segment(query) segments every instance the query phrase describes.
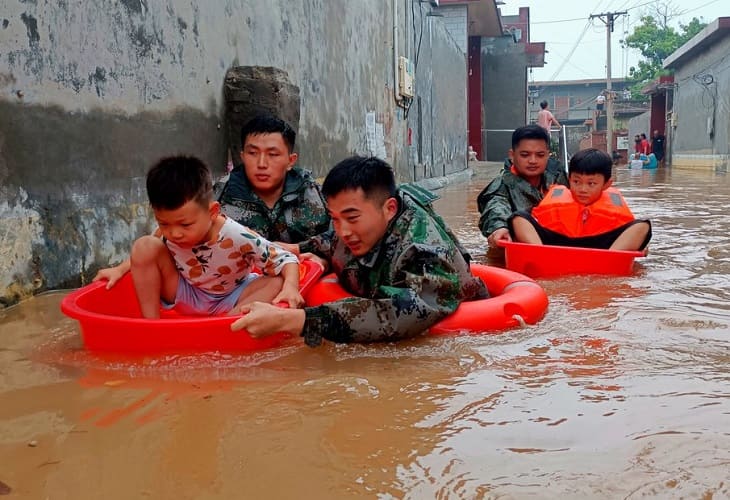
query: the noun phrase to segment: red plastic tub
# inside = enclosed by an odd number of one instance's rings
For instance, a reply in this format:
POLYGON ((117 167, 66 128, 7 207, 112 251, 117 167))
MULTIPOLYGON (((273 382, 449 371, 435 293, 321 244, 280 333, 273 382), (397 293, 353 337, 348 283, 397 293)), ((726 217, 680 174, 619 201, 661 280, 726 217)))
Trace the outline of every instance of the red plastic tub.
POLYGON ((505 263, 507 269, 535 278, 557 277, 567 275, 584 275, 589 274, 612 275, 629 275, 633 272, 634 258, 643 257, 645 253, 638 251, 621 251, 601 249, 544 245, 537 245, 499 240, 497 245, 505 248, 505 263))
MULTIPOLYGON (((142 319, 131 277, 131 273, 127 273, 115 286, 107 290, 105 281, 92 283, 68 294, 61 303, 61 312, 78 321, 84 344, 87 349, 97 351, 131 352, 146 353, 204 351, 249 351, 269 348, 281 344, 284 334, 273 335, 264 339, 253 339, 246 331, 232 332, 229 325, 239 316, 183 316, 172 310, 161 309, 161 319, 142 319)), ((300 263, 300 288, 304 294, 322 274, 322 267, 313 261, 305 260, 300 263)))

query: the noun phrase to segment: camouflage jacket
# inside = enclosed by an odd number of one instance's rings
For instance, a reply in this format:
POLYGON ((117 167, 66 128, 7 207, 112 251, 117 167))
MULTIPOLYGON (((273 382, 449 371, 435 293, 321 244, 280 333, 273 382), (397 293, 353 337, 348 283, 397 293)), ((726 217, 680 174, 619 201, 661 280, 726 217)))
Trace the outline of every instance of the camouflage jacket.
POLYGON ((520 210, 530 210, 542 200, 544 194, 551 185, 556 184, 568 185, 567 176, 562 168, 546 169, 543 175, 543 181, 539 187, 534 187, 525 179, 514 174, 509 170, 502 171, 500 176, 491 181, 478 196, 477 203, 480 214, 479 227, 484 236, 488 236, 497 229, 508 228, 508 219, 513 212, 520 210))
POLYGON ((295 167, 287 173, 283 192, 280 198, 271 209, 255 194, 242 167, 233 170, 219 198, 223 213, 240 223, 258 232, 270 241, 279 241, 289 243, 297 243, 324 232, 329 228, 330 220, 323 197, 317 184, 308 171, 295 167))
POLYGON ((454 311, 461 301, 487 297, 487 290, 481 280, 472 276, 458 243, 439 216, 432 211, 430 200, 418 195, 428 193, 412 186, 403 186, 398 190, 399 211, 389 225, 385 235, 368 254, 359 258, 352 255, 346 245, 331 230, 299 246, 302 251, 312 251, 328 260, 342 285, 353 297, 305 309, 306 319, 302 335, 309 346, 319 345, 323 338, 336 342, 360 342, 397 340, 421 334, 432 325, 454 311))

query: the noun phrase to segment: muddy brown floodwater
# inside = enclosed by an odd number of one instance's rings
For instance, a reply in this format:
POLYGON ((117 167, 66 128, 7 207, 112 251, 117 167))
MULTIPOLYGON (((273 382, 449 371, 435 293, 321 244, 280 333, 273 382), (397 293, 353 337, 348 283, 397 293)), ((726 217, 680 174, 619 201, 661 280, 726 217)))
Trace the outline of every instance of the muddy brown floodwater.
MULTIPOLYGON (((730 217, 730 179, 724 174, 675 170, 635 171, 618 168, 615 178, 636 215, 651 218, 655 227, 650 255, 639 263, 634 276, 617 278, 575 277, 540 281, 550 296, 549 313, 539 325, 496 335, 422 338, 397 344, 305 347, 295 342, 274 350, 245 355, 209 354, 139 358, 94 355, 82 349, 75 322, 59 313, 63 293, 46 294, 0 313, 0 495, 10 498, 50 499, 409 498, 730 498, 730 217)), ((471 182, 446 186, 437 207, 479 261, 499 262, 498 256, 485 256, 485 239, 478 233, 475 196, 498 169, 494 164, 477 166, 471 182)))

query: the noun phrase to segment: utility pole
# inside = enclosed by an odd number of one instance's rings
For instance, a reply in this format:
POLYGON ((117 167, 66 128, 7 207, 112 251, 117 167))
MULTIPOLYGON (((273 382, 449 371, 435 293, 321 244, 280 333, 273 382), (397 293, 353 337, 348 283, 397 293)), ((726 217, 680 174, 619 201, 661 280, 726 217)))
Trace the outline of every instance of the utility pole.
POLYGON ((606 24, 607 30, 607 62, 606 66, 607 70, 606 83, 607 94, 606 101, 607 127, 606 134, 607 145, 606 146, 608 155, 612 155, 614 118, 613 113, 613 97, 611 71, 611 34, 614 29, 614 22, 616 18, 627 13, 627 11, 622 11, 618 12, 611 12, 589 15, 589 19, 598 18, 606 24))

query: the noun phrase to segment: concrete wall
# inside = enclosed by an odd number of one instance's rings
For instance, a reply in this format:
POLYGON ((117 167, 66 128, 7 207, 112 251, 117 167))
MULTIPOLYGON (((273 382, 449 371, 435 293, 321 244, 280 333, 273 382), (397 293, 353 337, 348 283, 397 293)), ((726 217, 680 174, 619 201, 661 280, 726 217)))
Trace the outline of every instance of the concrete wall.
POLYGON ((449 174, 466 169, 467 128, 467 101, 466 92, 467 70, 466 57, 443 23, 443 18, 428 16, 423 11, 422 18, 415 18, 417 28, 414 47, 417 53, 416 86, 417 96, 408 111, 408 123, 411 128, 411 151, 412 178, 416 180, 449 174), (420 25, 423 30, 423 37, 418 29, 420 25))
MULTIPOLYGON (((197 154, 222 175, 227 158, 222 88, 226 70, 237 65, 271 66, 286 71, 291 82, 300 87, 301 105, 298 144, 300 164, 322 177, 331 165, 348 154, 374 152, 365 119, 372 116, 382 132, 378 149, 395 166, 399 180, 413 179, 412 148, 407 145, 408 127, 415 128, 393 99, 393 3, 382 0, 335 1, 309 0, 223 0, 205 5, 190 0, 95 2, 32 2, 6 0, 0 13, 0 276, 0 306, 11 304, 34 291, 76 285, 88 281, 98 268, 124 259, 133 239, 152 229, 144 186, 145 170, 160 156, 176 153, 197 154)), ((465 169, 466 131, 465 58, 439 20, 431 17, 433 28, 424 33, 421 56, 427 53, 417 71, 453 75, 458 84, 441 82, 429 89, 427 76, 417 83, 423 116, 429 115, 430 133, 439 138, 430 152, 435 173, 465 169)), ((409 2, 394 0, 398 6, 398 53, 415 56, 409 2)))
POLYGON ((483 38, 482 43, 482 97, 484 104, 484 128, 482 138, 486 151, 486 161, 501 161, 506 157, 511 145, 511 134, 514 129, 527 123, 527 57, 522 44, 516 44, 511 35, 499 38, 483 38))
POLYGON ((727 171, 730 160, 730 74, 727 70, 727 55, 730 50, 730 35, 713 44, 709 50, 699 51, 684 64, 675 70, 675 81, 676 85, 673 103, 675 129, 671 131, 671 165, 678 167, 699 167, 712 168, 722 171, 727 171))
POLYGON ((468 39, 467 28, 467 5, 444 5, 438 9, 438 14, 444 16, 443 22, 455 42, 462 52, 467 53, 467 43, 468 39))

